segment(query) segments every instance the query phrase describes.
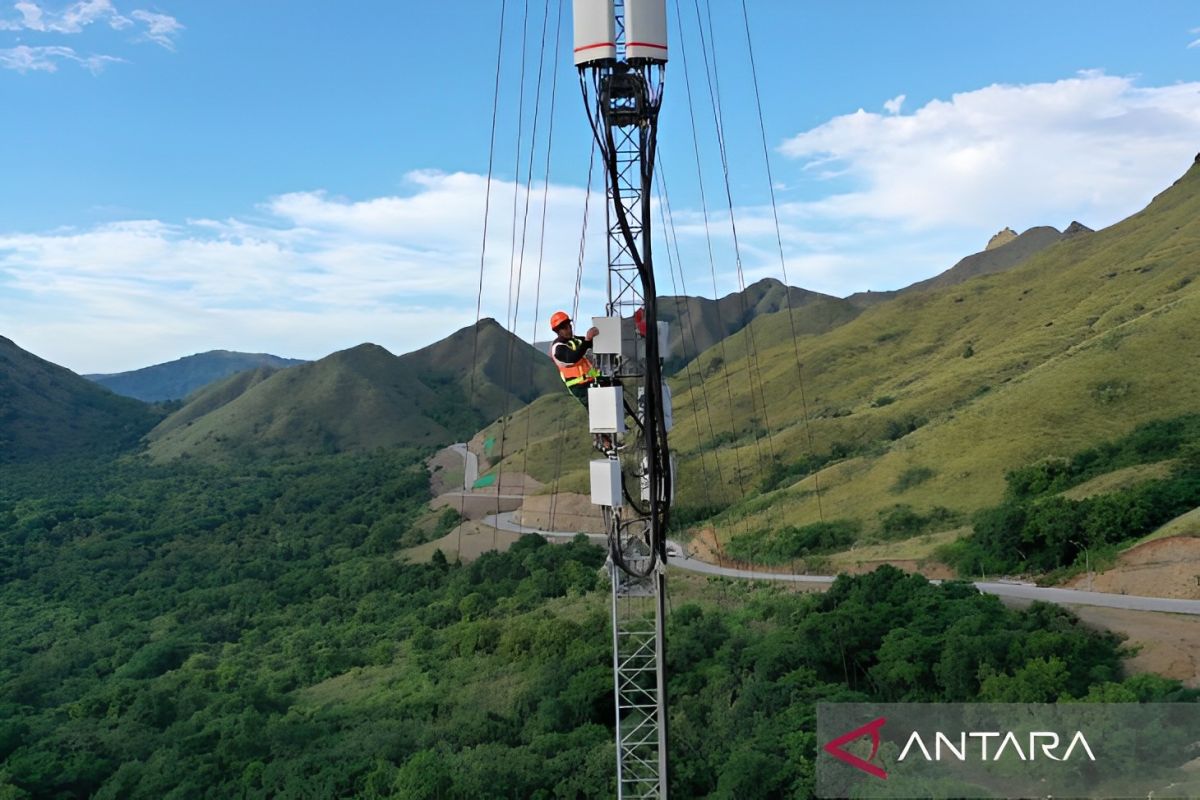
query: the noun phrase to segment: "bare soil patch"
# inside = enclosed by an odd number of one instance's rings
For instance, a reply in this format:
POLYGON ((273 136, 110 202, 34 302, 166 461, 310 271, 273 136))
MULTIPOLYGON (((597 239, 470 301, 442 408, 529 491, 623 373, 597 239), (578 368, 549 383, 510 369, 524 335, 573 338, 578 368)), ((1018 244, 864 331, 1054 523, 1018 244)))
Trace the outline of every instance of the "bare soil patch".
POLYGON ((462 455, 450 448, 444 448, 431 457, 426 463, 430 473, 430 490, 435 497, 450 491, 461 489, 464 472, 462 455), (457 483, 452 482, 456 479, 457 483))
POLYGON ((588 533, 603 533, 605 529, 600 507, 591 503, 590 497, 581 494, 560 492, 556 494, 528 496, 515 519, 519 524, 529 527, 534 527, 549 531, 570 531, 588 533))
POLYGON ((1071 610, 1087 625, 1113 631, 1126 637, 1126 645, 1138 652, 1123 663, 1131 674, 1151 673, 1179 680, 1189 687, 1200 687, 1200 619, 1194 616, 1086 606, 1072 606, 1071 610))
POLYGON ((1173 536, 1143 543, 1123 552, 1113 568, 1093 575, 1090 581, 1085 573, 1065 583, 1068 588, 1085 589, 1120 594, 1182 599, 1200 599, 1200 536, 1173 536))
POLYGON ((434 498, 430 503, 430 508, 437 509, 448 507, 455 509, 463 517, 469 520, 479 520, 489 515, 520 508, 524 499, 521 495, 498 495, 495 491, 477 490, 473 492, 456 491, 446 493, 434 498))
MULTIPOLYGON (((454 508, 467 520, 478 520, 492 514, 519 509, 525 501, 542 487, 541 483, 529 476, 521 473, 504 473, 492 485, 478 489, 467 490, 451 487, 436 495, 430 503, 430 508, 435 510, 447 507, 454 508)), ((460 466, 459 475, 461 475, 462 456, 452 452, 460 466)))
POLYGON ((730 560, 725 556, 723 548, 713 527, 707 526, 695 530, 692 537, 686 544, 688 551, 694 559, 723 565, 730 560))
POLYGON ((872 572, 882 565, 887 564, 906 572, 920 574, 930 579, 950 580, 958 577, 955 571, 943 563, 930 559, 866 559, 850 562, 840 562, 837 567, 837 572, 855 575, 872 572))
POLYGON ((400 551, 397 556, 402 560, 415 563, 428 561, 439 548, 450 562, 460 559, 464 562, 470 562, 480 557, 483 553, 491 551, 505 551, 522 535, 498 530, 490 526, 474 521, 464 523, 439 539, 400 551))

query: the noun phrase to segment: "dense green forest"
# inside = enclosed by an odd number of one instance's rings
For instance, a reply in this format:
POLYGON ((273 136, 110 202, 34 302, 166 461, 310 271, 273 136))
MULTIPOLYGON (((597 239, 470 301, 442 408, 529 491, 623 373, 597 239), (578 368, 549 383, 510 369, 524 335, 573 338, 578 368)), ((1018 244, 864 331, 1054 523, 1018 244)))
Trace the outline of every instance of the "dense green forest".
MULTIPOLYGON (((226 798, 241 797, 484 798, 611 797, 615 793, 610 639, 601 550, 582 540, 554 546, 535 536, 469 564, 404 564, 393 555, 426 514, 427 475, 415 450, 222 468, 180 462, 160 467, 133 460, 0 467, 0 798, 226 798)), ((886 567, 862 577, 842 577, 823 595, 795 594, 762 585, 719 581, 671 610, 669 640, 672 787, 679 797, 809 797, 813 787, 814 704, 820 700, 1009 701, 1185 699, 1194 695, 1168 679, 1122 676, 1120 642, 1082 627, 1065 611, 1042 604, 1017 612, 963 584, 935 585, 886 567)))

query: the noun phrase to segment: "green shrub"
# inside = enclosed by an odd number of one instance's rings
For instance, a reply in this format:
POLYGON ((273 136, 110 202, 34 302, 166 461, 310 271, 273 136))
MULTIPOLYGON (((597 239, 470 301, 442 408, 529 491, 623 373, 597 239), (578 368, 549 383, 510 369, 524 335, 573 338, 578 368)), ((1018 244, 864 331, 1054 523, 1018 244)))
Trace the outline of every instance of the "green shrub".
POLYGON ((899 504, 888 510, 879 512, 882 537, 889 540, 907 539, 938 528, 943 528, 956 522, 960 516, 945 507, 935 507, 927 514, 920 514, 909 505, 899 504))
POLYGON ((935 470, 927 467, 913 467, 904 471, 897 479, 891 488, 892 493, 901 493, 928 480, 936 475, 935 470))
POLYGON ((728 553, 737 560, 768 564, 782 564, 797 559, 839 551, 853 544, 861 530, 861 523, 851 520, 836 520, 800 526, 787 526, 777 531, 765 529, 733 537, 728 545, 728 553))

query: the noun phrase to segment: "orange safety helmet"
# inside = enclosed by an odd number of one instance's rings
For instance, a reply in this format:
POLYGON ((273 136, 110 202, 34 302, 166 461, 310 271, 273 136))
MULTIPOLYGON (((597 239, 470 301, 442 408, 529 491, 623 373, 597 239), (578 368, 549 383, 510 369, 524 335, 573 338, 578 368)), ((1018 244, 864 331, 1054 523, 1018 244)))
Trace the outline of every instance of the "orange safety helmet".
POLYGON ((556 311, 550 318, 550 326, 552 331, 556 331, 565 323, 569 323, 572 321, 568 314, 564 311, 556 311))

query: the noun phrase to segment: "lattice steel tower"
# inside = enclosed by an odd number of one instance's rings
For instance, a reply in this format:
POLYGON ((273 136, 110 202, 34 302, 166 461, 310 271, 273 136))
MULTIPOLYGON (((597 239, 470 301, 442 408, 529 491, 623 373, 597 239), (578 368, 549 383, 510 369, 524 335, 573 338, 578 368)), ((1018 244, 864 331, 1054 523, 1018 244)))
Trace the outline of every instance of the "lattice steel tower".
POLYGON ((665 661, 666 531, 673 492, 673 464, 666 439, 671 426, 670 396, 661 377, 667 330, 658 323, 650 234, 650 196, 667 51, 666 0, 574 0, 575 59, 588 116, 605 166, 607 191, 608 303, 605 317, 592 319, 600 333, 593 345, 602 385, 589 390, 589 423, 608 457, 591 461, 592 501, 602 506, 608 532, 616 709, 618 798, 666 798, 668 784, 665 661))

